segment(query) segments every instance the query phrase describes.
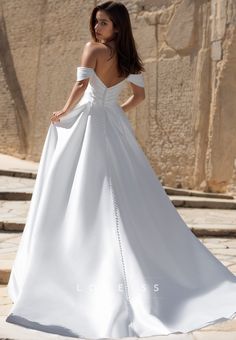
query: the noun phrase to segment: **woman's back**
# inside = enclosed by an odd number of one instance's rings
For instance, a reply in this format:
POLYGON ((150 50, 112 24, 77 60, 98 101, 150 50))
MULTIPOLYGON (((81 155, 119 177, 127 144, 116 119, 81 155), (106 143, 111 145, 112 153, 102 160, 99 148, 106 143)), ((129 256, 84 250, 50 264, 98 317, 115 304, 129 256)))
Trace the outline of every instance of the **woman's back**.
POLYGON ((94 69, 97 75, 101 80, 107 87, 111 87, 115 85, 121 81, 125 79, 125 77, 120 77, 119 74, 118 69, 117 54, 115 50, 115 45, 111 41, 110 46, 110 47, 102 43, 98 42, 89 42, 88 45, 90 45, 90 43, 94 50, 96 55, 96 65, 94 69))

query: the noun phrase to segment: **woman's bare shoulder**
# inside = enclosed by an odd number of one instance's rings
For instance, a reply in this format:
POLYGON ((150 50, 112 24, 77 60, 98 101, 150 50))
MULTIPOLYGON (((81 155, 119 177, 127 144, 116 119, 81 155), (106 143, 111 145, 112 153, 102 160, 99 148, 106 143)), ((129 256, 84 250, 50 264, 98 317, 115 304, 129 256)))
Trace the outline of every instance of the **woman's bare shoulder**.
POLYGON ((93 68, 96 64, 97 60, 103 58, 106 52, 107 46, 99 42, 91 41, 87 41, 89 42, 86 42, 83 48, 81 59, 81 64, 84 65, 89 65, 93 68))
POLYGON ((95 58, 96 60, 105 58, 108 52, 108 47, 102 43, 93 41, 88 41, 85 45, 83 51, 83 55, 90 56, 91 58, 95 58))
POLYGON ((105 50, 107 49, 107 45, 106 47, 103 43, 93 41, 89 41, 85 43, 84 47, 85 49, 94 50, 92 51, 96 50, 101 51, 101 50, 105 50))

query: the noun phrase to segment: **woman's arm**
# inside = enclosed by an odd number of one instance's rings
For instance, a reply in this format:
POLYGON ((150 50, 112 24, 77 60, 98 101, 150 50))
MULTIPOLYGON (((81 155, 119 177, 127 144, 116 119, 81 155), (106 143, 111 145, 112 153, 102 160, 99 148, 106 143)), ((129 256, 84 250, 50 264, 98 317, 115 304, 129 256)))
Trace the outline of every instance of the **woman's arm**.
POLYGON ((130 110, 131 109, 135 107, 141 102, 145 99, 145 92, 144 87, 138 86, 133 83, 130 82, 130 83, 133 93, 121 106, 121 107, 125 112, 130 110))
MULTIPOLYGON (((61 117, 67 114, 75 105, 80 99, 82 96, 84 92, 87 87, 89 80, 89 78, 87 78, 76 82, 73 87, 68 99, 62 110, 57 111, 52 113, 51 120, 52 123, 58 121, 60 121, 60 117, 61 117)), ((89 42, 85 44, 82 54, 81 59, 81 66, 91 67, 94 68, 96 64, 97 57, 97 53, 93 43, 92 45, 91 42, 89 42)))
POLYGON ((65 105, 62 110, 57 111, 52 113, 51 119, 52 123, 58 121, 60 121, 60 117, 61 117, 67 114, 71 109, 79 100, 82 96, 87 86, 89 78, 86 79, 81 81, 76 82, 73 87, 70 95, 65 105))
POLYGON ((75 104, 79 101, 85 90, 88 84, 89 78, 88 78, 81 81, 77 81, 74 85, 72 89, 71 93, 65 105, 62 110, 65 114, 66 113, 72 109, 75 104))

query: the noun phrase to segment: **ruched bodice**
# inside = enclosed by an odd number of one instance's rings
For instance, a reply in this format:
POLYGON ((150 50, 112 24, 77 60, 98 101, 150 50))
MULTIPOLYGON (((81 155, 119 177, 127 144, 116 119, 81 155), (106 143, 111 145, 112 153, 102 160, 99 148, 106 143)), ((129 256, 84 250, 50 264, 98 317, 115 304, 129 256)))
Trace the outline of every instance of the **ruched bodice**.
POLYGON ((118 99, 118 97, 122 89, 123 84, 127 81, 131 82, 139 86, 144 87, 144 82, 142 73, 140 74, 131 74, 126 78, 113 86, 107 87, 103 82, 97 75, 94 69, 89 67, 79 66, 77 69, 77 81, 79 81, 90 77, 89 82, 84 94, 84 99, 98 103, 104 105, 114 104, 118 99))

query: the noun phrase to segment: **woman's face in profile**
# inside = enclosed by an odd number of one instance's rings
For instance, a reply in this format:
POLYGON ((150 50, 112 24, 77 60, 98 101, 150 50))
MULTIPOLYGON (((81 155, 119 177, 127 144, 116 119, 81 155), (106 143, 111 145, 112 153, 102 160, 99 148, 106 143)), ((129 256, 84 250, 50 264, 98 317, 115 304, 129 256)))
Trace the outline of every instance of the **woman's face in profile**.
POLYGON ((95 31, 96 37, 99 41, 104 42, 113 38, 115 32, 113 23, 105 11, 98 10, 96 14, 95 25, 94 29, 95 31))

